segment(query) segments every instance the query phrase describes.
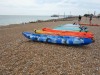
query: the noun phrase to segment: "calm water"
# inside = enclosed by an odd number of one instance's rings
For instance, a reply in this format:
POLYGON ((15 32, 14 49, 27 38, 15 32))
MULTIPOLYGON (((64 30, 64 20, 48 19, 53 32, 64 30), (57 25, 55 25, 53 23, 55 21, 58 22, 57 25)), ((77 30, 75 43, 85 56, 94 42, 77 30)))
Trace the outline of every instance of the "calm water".
POLYGON ((58 17, 54 17, 46 16, 33 16, 19 15, 0 15, 0 26, 2 26, 12 24, 16 24, 25 23, 33 21, 42 20, 55 19, 59 18, 58 17))

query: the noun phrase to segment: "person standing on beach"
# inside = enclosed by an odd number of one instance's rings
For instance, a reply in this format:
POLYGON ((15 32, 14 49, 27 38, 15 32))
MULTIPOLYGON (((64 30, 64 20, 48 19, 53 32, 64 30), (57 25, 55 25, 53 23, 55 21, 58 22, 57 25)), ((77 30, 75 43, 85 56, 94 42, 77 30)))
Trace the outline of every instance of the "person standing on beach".
POLYGON ((92 17, 93 15, 91 13, 90 18, 90 24, 91 26, 92 17))
POLYGON ((80 25, 81 18, 82 18, 80 14, 78 18, 78 22, 80 25))

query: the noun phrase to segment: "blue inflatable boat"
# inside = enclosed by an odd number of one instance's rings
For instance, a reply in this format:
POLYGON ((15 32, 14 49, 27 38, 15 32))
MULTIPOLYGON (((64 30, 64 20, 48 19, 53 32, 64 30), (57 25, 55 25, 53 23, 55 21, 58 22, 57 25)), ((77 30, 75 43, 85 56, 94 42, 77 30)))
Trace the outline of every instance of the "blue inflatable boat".
POLYGON ((52 43, 62 44, 71 45, 87 45, 92 43, 94 41, 92 39, 88 38, 83 38, 75 37, 67 36, 63 36, 51 35, 39 34, 28 32, 23 32, 22 34, 27 38, 33 41, 45 42, 52 43))

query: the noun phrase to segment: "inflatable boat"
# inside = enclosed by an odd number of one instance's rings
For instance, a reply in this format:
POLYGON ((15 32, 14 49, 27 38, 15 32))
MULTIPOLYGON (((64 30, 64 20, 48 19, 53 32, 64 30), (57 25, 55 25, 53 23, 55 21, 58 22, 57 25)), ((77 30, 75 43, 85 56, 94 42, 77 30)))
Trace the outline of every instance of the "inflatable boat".
POLYGON ((63 27, 65 26, 61 27, 54 28, 54 30, 58 30, 67 31, 72 31, 83 32, 87 32, 89 30, 87 29, 80 28, 74 27, 63 27))
POLYGON ((43 28, 42 30, 35 30, 35 33, 42 34, 49 34, 53 35, 66 36, 73 36, 87 38, 93 38, 93 34, 89 32, 77 32, 65 31, 55 30, 47 28, 43 28))
POLYGON ((62 44, 69 45, 87 45, 92 43, 94 41, 92 39, 88 38, 72 37, 68 36, 61 36, 53 35, 39 34, 28 32, 23 32, 22 34, 27 38, 33 41, 45 42, 50 43, 62 44))
POLYGON ((65 32, 63 33, 67 32, 70 33, 68 32, 73 33, 78 33, 81 34, 79 33, 83 34, 87 34, 85 33, 92 35, 94 35, 90 32, 80 32, 68 31, 56 30, 49 28, 42 28, 43 31, 47 31, 54 32, 63 32, 61 33, 65 32))
POLYGON ((62 25, 54 28, 54 30, 58 30, 67 31, 74 31, 83 32, 87 32, 88 30, 88 28, 84 26, 81 26, 77 24, 78 25, 74 24, 76 25, 72 24, 64 24, 66 25, 62 25))
POLYGON ((92 26, 100 26, 100 24, 79 24, 81 25, 92 26))

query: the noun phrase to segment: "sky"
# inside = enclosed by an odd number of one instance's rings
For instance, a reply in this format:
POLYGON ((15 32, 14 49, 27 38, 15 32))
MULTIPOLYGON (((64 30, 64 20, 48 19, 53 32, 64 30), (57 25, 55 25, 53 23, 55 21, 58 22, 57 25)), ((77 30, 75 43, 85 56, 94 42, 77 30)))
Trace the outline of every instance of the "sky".
POLYGON ((0 0, 0 15, 49 15, 56 14, 63 15, 65 13, 67 15, 85 15, 83 14, 88 13, 90 14, 96 12, 94 13, 99 14, 100 12, 100 0, 0 0))

